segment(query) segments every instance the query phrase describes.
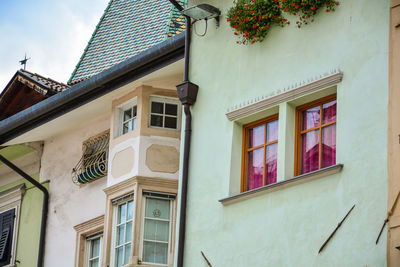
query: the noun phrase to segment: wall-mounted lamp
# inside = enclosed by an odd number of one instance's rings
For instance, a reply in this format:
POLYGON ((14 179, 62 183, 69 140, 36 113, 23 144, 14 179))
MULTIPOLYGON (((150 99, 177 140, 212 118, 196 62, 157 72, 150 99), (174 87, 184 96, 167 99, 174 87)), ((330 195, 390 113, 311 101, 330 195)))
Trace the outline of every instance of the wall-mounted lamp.
POLYGON ((217 8, 211 5, 207 4, 200 4, 186 9, 182 11, 183 14, 197 21, 198 20, 202 20, 206 19, 206 20, 214 18, 216 19, 217 28, 219 25, 219 18, 221 14, 221 11, 217 8))

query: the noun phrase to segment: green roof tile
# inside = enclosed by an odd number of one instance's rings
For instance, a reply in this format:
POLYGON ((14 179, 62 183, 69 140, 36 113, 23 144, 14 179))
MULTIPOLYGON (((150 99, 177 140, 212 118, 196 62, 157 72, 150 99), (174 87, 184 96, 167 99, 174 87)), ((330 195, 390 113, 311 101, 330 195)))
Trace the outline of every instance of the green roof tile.
MULTIPOLYGON (((73 84, 88 78, 147 49, 152 46, 163 41, 167 38, 179 33, 185 30, 185 17, 167 0, 148 0, 144 1, 130 0, 110 0, 110 1, 93 33, 91 38, 71 76, 68 83, 73 84)), ((178 0, 182 6, 186 7, 186 0, 178 0)))

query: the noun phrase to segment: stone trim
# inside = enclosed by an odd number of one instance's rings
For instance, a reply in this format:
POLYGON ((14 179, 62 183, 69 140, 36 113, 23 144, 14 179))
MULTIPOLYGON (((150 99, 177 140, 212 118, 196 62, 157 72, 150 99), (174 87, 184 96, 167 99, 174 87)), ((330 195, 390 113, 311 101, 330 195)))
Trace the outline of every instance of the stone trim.
POLYGON ((248 191, 235 195, 224 198, 219 200, 223 205, 227 205, 254 197, 263 194, 270 192, 276 191, 288 187, 302 183, 310 181, 323 177, 340 172, 343 168, 343 164, 338 164, 333 166, 328 167, 308 173, 297 176, 283 181, 268 185, 248 191))
POLYGON ((231 121, 239 119, 250 115, 266 109, 284 102, 286 102, 307 94, 327 87, 332 86, 342 81, 343 73, 339 71, 333 73, 307 83, 299 85, 294 88, 279 94, 260 100, 258 99, 251 103, 227 112, 226 114, 227 118, 231 121))
POLYGON ((104 215, 95 218, 77 225, 73 227, 76 231, 77 233, 76 241, 75 266, 79 267, 83 267, 85 263, 85 258, 86 238, 87 236, 100 231, 103 230, 104 226, 104 215))
POLYGON ((119 183, 111 186, 104 189, 102 190, 107 194, 105 195, 110 196, 116 194, 114 193, 121 194, 122 191, 126 191, 127 188, 131 188, 131 192, 132 191, 135 185, 138 184, 148 186, 152 186, 157 188, 161 188, 164 192, 167 188, 174 189, 178 187, 178 180, 172 179, 160 178, 146 177, 140 176, 136 176, 131 178, 130 178, 119 183))

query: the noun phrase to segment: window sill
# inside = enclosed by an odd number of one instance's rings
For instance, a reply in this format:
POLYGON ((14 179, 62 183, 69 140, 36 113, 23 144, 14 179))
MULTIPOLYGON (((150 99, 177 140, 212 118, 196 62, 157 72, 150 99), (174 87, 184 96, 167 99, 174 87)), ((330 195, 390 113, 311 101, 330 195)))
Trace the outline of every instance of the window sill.
POLYGON ((248 191, 235 195, 224 198, 219 200, 223 205, 227 205, 244 200, 266 193, 282 189, 291 186, 306 182, 337 173, 341 171, 343 167, 343 164, 338 164, 328 167, 312 172, 304 174, 282 181, 269 185, 268 185, 248 191))

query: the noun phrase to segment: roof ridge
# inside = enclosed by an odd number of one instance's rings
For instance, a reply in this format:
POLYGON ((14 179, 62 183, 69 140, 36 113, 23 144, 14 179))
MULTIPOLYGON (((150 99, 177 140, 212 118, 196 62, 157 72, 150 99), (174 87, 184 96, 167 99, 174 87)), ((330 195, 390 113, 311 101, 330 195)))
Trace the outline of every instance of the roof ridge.
POLYGON ((32 72, 24 69, 20 69, 20 71, 28 73, 32 75, 33 75, 37 76, 46 80, 48 80, 61 85, 68 87, 70 87, 69 85, 62 82, 60 82, 49 77, 46 77, 42 75, 35 72, 35 73, 32 72))
POLYGON ((82 54, 70 77, 68 81, 67 80, 67 84, 71 83, 73 78, 77 71, 79 67, 87 52, 87 51, 91 44, 96 34, 102 23, 102 22, 110 8, 112 4, 113 1, 114 3, 114 0, 110 0, 105 10, 104 11, 102 16, 97 24, 95 29, 91 36, 91 37, 86 46, 83 53, 82 54))

